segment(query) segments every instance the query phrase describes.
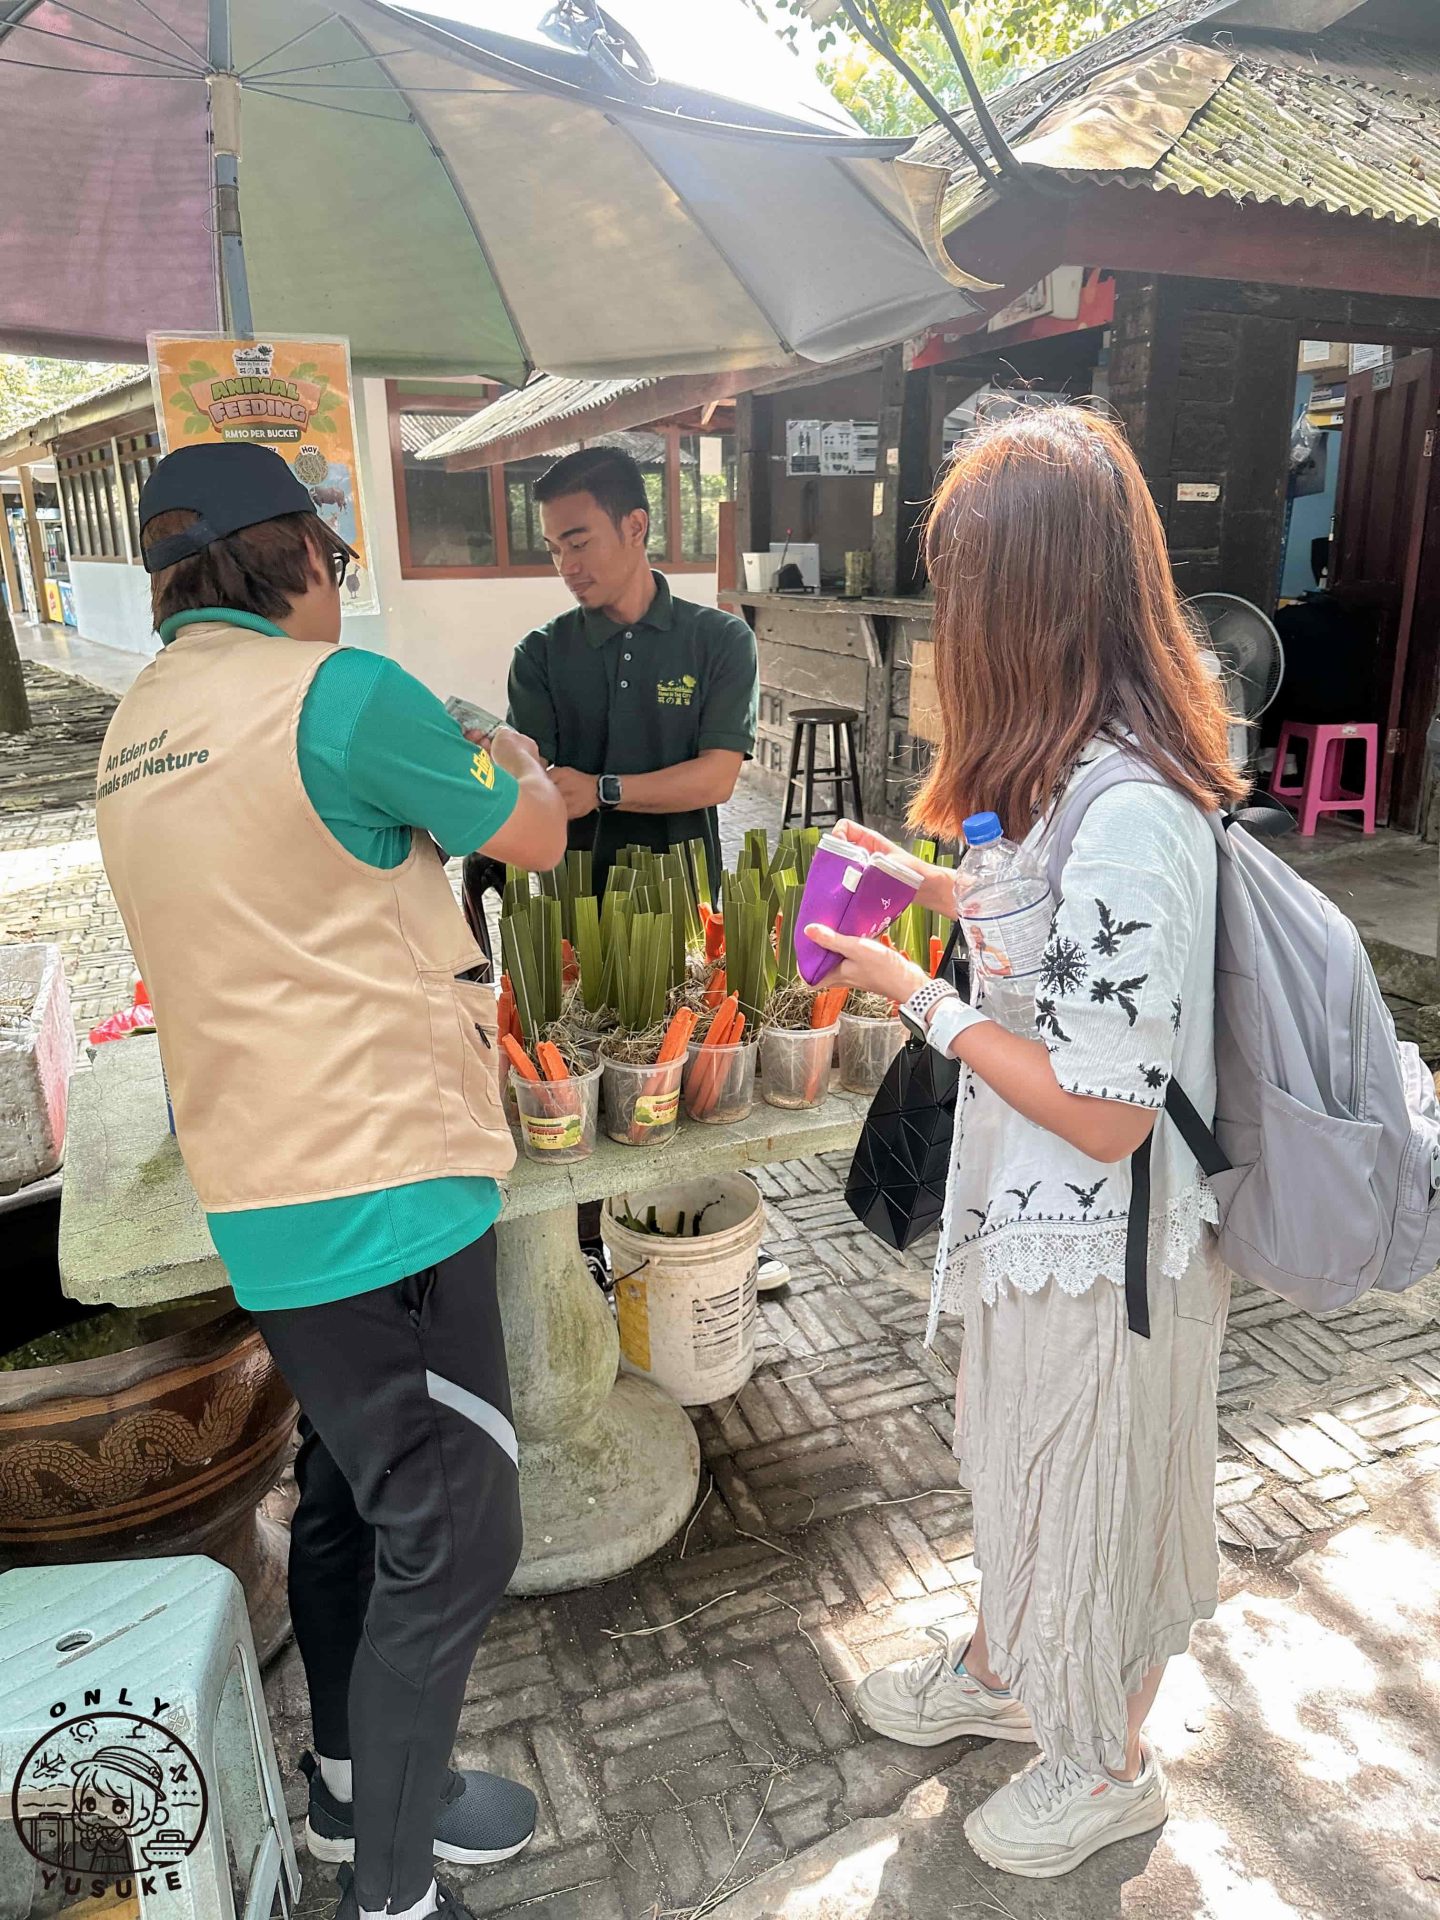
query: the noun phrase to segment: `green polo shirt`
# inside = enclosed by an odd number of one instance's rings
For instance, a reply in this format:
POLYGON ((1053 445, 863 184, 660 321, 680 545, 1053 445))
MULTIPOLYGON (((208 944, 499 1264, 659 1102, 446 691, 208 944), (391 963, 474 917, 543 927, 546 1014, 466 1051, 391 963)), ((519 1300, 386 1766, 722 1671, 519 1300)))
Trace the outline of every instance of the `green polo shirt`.
MULTIPOLYGON (((503 826, 518 797, 518 785, 506 771, 492 765, 488 787, 474 777, 475 749, 435 695, 384 655, 337 646, 318 669, 303 701, 297 733, 297 757, 305 792, 330 833, 353 856, 378 869, 397 867, 408 855, 413 827, 428 831, 452 856, 474 851, 503 826)), ((315 1202, 207 1214, 207 1225, 239 1303, 252 1312, 319 1305, 384 1286, 447 1258, 483 1235, 500 1215, 501 1193, 494 1179, 446 1176, 315 1202)), ((166 622, 160 636, 166 644, 188 623, 217 620, 270 633, 281 631, 270 622, 229 610, 204 609, 166 622)))
MULTIPOLYGON (((656 572, 654 601, 640 620, 625 626, 598 612, 577 608, 526 635, 514 652, 509 677, 510 724, 534 738, 548 761, 597 775, 649 773, 691 760, 707 749, 722 749, 752 755, 758 710, 758 669, 754 634, 736 615, 677 598, 664 575, 656 572)), ((717 813, 713 807, 664 815, 621 810, 591 814, 570 823, 570 845, 594 851, 598 887, 617 848, 634 843, 661 850, 699 837, 706 846, 712 880, 721 870, 717 813)))

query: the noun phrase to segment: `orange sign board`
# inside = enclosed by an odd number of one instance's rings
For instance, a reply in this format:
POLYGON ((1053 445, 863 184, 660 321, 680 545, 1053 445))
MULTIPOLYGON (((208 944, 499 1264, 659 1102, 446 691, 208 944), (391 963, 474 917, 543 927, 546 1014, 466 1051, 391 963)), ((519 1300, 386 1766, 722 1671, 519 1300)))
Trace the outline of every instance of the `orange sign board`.
POLYGON ((365 534, 348 340, 281 335, 247 340, 204 334, 181 336, 151 334, 148 345, 160 437, 165 452, 190 444, 243 440, 265 443, 285 459, 310 494, 317 513, 360 557, 341 591, 345 612, 378 612, 378 598, 365 534))

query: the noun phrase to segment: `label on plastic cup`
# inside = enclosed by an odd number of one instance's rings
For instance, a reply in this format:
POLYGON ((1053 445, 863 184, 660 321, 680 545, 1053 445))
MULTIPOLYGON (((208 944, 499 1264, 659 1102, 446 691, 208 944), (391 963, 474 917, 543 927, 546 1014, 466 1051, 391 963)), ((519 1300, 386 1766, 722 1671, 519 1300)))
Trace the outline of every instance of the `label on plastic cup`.
POLYGON ((548 1117, 522 1115, 522 1123, 527 1143, 538 1152, 577 1148, 583 1141, 583 1121, 580 1115, 548 1117))
POLYGON ((636 1100, 633 1117, 635 1126, 658 1127, 667 1125, 674 1121, 678 1112, 680 1097, 679 1088, 667 1093, 658 1095, 642 1095, 636 1100))

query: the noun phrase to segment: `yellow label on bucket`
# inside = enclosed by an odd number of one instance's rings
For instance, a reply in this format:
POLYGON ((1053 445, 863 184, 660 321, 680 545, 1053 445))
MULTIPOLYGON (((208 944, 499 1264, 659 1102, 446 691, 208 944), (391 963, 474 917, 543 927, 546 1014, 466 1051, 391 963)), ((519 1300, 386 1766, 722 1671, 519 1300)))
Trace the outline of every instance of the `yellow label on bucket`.
POLYGON ((583 1123, 580 1115, 549 1117, 525 1115, 522 1119, 527 1145, 538 1151, 549 1151, 574 1148, 581 1144, 583 1136, 583 1123))
POLYGON ((678 1110, 680 1094, 678 1089, 668 1093, 657 1095, 642 1095, 636 1101, 634 1111, 634 1124, 638 1126, 657 1127, 669 1124, 675 1120, 678 1110))
POLYGON ((645 1371, 651 1370, 650 1328, 647 1284, 643 1277, 634 1276, 620 1280, 615 1287, 616 1308, 621 1348, 626 1358, 632 1365, 645 1371))

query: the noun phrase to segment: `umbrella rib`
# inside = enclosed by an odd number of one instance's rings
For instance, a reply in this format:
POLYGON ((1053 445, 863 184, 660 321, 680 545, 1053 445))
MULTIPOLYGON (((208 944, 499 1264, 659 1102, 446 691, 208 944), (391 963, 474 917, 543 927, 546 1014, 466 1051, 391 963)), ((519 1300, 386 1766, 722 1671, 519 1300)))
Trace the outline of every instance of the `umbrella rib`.
POLYGON ((134 0, 134 3, 161 26, 203 66, 206 64, 205 55, 200 49, 195 47, 169 22, 164 19, 147 0, 134 0))
MULTIPOLYGON (((74 78, 99 78, 152 79, 169 82, 204 79, 204 74, 197 70, 193 72, 178 68, 168 72, 149 72, 133 70, 101 70, 56 63, 19 60, 0 54, 0 64, 21 68, 61 73, 74 78)), ((107 49, 116 54, 120 49, 107 49)))
POLYGON ((606 121, 634 145, 675 197, 676 202, 733 276, 788 356, 797 356, 797 350, 781 331, 766 302, 761 299, 755 289, 691 204, 680 192, 660 162, 624 123, 611 114, 605 114, 606 121))
MULTIPOLYGON (((133 35, 123 34, 146 53, 132 53, 129 49, 73 35, 59 33, 52 29, 36 25, 18 17, 6 24, 14 28, 59 40, 68 46, 82 46, 105 52, 116 57, 140 59, 147 57, 168 66, 176 76, 200 77, 203 70, 180 62, 176 56, 150 46, 133 35)), ((63 8, 79 17, 115 33, 124 32, 75 9, 63 8)), ((76 73, 82 73, 84 68, 75 68, 76 73)))
MULTIPOLYGON (((402 90, 398 84, 317 82, 300 79, 285 82, 285 87, 296 92, 331 91, 396 93, 402 90)), ((447 97, 468 97, 493 94, 513 94, 514 89, 501 87, 482 87, 405 87, 405 93, 441 95, 447 97)), ((257 77, 263 81, 278 80, 278 76, 263 74, 257 77)))
MULTIPOLYGON (((253 62, 239 74, 242 79, 253 73, 266 62, 277 57, 285 51, 324 27, 338 20, 340 16, 333 12, 304 28, 253 62)), ((274 74, 260 77, 273 78, 274 74)))
POLYGON ((251 93, 276 99, 291 104, 302 104, 317 109, 377 120, 390 125, 417 125, 413 114, 393 115, 344 106, 337 103, 308 100, 300 95, 251 84, 246 90, 251 93))
MULTIPOLYGON (((379 56, 369 53, 326 61, 320 61, 258 74, 257 78, 271 81, 298 74, 320 71, 332 68, 377 61, 379 56)), ((419 48, 398 48, 395 53, 419 52, 419 48)), ((285 47, 280 47, 263 59, 275 58, 285 47)), ((246 74, 253 73, 261 63, 257 61, 254 66, 246 70, 246 74)), ((338 15, 331 15, 331 19, 338 19, 338 15)), ((290 46, 294 41, 285 43, 290 46)))
MULTIPOLYGON (((423 114, 411 107, 412 117, 420 132, 424 135, 437 162, 443 171, 471 230, 517 344, 527 367, 534 369, 535 362, 527 340, 507 295, 501 278, 471 206, 423 114)), ((376 55, 377 67, 390 79, 397 95, 409 103, 412 91, 389 75, 384 57, 376 55)), ((358 29, 351 26, 360 45, 368 47, 368 43, 358 29)))

